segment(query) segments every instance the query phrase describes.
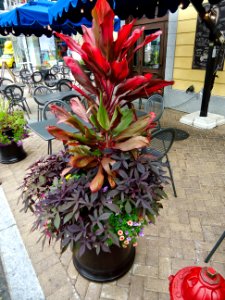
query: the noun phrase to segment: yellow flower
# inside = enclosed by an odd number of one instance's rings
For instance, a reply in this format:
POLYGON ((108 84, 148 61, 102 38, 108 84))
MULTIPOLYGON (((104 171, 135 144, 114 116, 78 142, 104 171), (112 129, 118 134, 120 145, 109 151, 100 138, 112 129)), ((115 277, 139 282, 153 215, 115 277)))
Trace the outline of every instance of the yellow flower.
POLYGON ((125 240, 124 243, 125 245, 129 245, 129 241, 127 240, 125 240))
POLYGON ((70 179, 72 175, 70 174, 69 174, 65 176, 65 179, 68 180, 70 179))

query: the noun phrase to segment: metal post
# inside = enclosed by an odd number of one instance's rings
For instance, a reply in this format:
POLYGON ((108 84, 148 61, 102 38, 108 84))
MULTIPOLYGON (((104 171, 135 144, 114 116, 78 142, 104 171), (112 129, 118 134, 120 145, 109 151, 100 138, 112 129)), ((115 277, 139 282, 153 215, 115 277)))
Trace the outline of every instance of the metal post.
MULTIPOLYGON (((217 66, 218 61, 216 51, 215 45, 224 45, 225 39, 222 31, 216 29, 216 25, 211 17, 209 12, 206 12, 206 11, 202 4, 202 1, 196 0, 191 0, 190 2, 192 3, 199 15, 199 16, 209 30, 210 31, 209 44, 208 58, 207 62, 205 78, 204 85, 202 101, 200 115, 202 117, 207 117, 209 101, 210 101, 211 92, 213 88, 214 82, 216 76, 217 66)), ((219 3, 221 1, 210 1, 210 3, 213 2, 219 3)))
POLYGON ((214 72, 215 68, 216 56, 215 51, 216 53, 215 45, 213 41, 210 41, 209 46, 207 63, 206 70, 204 85, 203 92, 201 108, 200 115, 202 117, 207 117, 209 101, 210 101, 211 92, 213 87, 215 75, 214 72))
POLYGON ((207 263, 208 263, 210 259, 217 249, 225 237, 225 230, 223 233, 212 249, 206 258, 204 262, 207 263))

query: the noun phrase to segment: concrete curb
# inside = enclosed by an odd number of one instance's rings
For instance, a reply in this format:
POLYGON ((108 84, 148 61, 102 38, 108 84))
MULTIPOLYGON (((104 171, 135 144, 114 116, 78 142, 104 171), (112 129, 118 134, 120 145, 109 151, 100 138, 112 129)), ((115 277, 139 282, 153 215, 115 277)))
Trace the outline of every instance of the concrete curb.
POLYGON ((16 222, 13 216, 9 206, 2 187, 0 187, 0 209, 1 213, 0 224, 0 254, 11 298, 11 300, 44 300, 45 298, 44 294, 42 290, 35 272, 30 259, 28 255, 17 227, 16 222))

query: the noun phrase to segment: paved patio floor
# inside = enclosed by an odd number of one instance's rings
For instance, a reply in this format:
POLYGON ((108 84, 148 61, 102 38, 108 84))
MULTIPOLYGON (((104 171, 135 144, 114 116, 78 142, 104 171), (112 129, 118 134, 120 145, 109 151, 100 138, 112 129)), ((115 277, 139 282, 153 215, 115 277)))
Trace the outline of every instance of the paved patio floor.
MULTIPOLYGON (((32 133, 29 138, 24 141, 24 147, 28 155, 26 159, 18 163, 10 165, 0 165, 0 176, 3 188, 16 221, 22 238, 35 270, 44 293, 47 300, 67 300, 79 299, 104 300, 108 299, 115 300, 136 300, 140 299, 149 300, 169 300, 168 276, 175 273, 181 268, 192 265, 205 265, 203 261, 209 251, 225 229, 225 125, 208 131, 196 129, 179 123, 179 119, 184 113, 166 109, 161 123, 162 127, 174 127, 186 130, 190 135, 188 139, 175 142, 169 154, 174 176, 178 197, 174 198, 171 186, 167 186, 168 200, 163 202, 164 208, 161 212, 156 225, 150 225, 145 231, 145 237, 139 239, 135 261, 129 273, 117 281, 105 284, 99 284, 88 281, 78 274, 73 265, 70 250, 60 256, 58 244, 47 246, 42 250, 41 244, 37 243, 39 232, 30 232, 31 226, 34 219, 32 214, 20 212, 21 204, 18 200, 19 193, 18 189, 27 167, 38 158, 47 154, 47 143, 32 133)), ((225 277, 225 240, 214 255, 209 264, 225 277)), ((53 150, 56 151, 62 147, 61 142, 53 141, 53 150)), ((36 106, 32 106, 33 112, 36 106)))

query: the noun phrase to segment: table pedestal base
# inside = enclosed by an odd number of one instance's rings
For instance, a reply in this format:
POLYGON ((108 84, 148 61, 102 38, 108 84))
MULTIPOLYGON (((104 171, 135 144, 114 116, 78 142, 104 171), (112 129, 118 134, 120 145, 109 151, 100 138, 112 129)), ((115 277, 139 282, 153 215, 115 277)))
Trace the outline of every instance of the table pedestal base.
POLYGON ((200 117, 200 112, 198 111, 186 115, 182 117, 181 116, 180 122, 184 124, 192 126, 197 128, 204 129, 211 129, 217 126, 225 124, 225 118, 224 116, 210 113, 209 112, 207 117, 200 117))

